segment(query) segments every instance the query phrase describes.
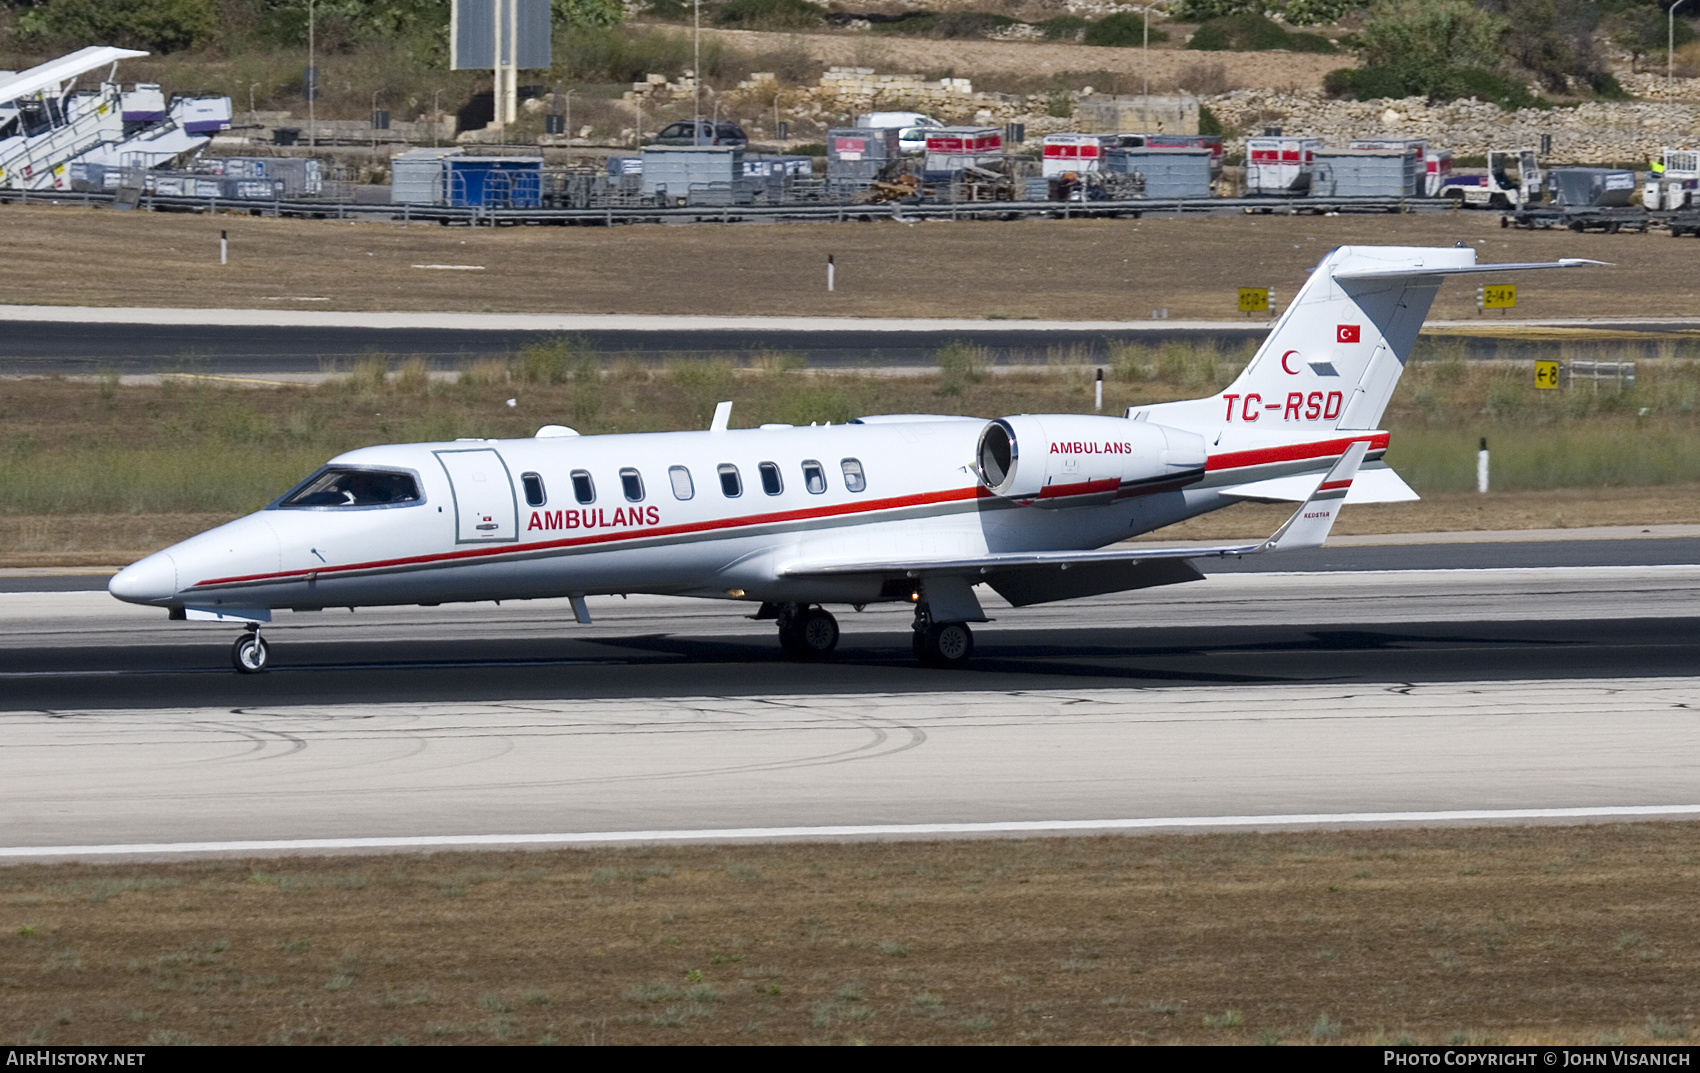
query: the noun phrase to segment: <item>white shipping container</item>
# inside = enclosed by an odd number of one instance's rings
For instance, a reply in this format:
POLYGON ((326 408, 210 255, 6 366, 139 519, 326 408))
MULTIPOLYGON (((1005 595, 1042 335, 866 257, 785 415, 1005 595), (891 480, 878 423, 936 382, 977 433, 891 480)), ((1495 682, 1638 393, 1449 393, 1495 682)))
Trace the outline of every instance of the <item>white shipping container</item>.
POLYGON ((1314 164, 1314 155, 1322 146, 1322 139, 1278 136, 1261 136, 1246 139, 1246 194, 1251 195, 1279 195, 1302 194, 1309 190, 1314 164))
POLYGON ((1085 173, 1102 171, 1105 152, 1116 144, 1115 136, 1077 133, 1057 133, 1044 136, 1042 146, 1041 175, 1050 178, 1069 173, 1085 173))

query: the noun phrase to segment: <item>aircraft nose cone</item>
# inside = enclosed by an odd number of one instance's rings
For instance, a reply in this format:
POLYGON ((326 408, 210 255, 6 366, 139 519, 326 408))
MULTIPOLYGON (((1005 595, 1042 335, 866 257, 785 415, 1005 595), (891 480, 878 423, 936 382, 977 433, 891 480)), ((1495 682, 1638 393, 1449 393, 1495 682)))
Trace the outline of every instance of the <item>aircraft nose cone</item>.
POLYGON ((111 595, 123 601, 144 604, 155 604, 170 601, 178 593, 176 561, 164 551, 149 556, 123 569, 110 580, 108 588, 111 595))

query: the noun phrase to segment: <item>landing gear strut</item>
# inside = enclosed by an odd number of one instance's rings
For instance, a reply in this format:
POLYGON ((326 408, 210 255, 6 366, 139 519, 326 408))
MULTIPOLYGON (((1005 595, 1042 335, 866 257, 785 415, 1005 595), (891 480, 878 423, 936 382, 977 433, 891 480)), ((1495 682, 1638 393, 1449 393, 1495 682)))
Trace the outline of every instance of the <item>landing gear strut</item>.
POLYGON ((925 666, 942 669, 958 669, 966 666, 973 653, 973 636, 965 622, 933 622, 923 606, 917 608, 913 632, 912 648, 916 659, 925 666))
POLYGON ((780 609, 778 614, 779 634, 782 647, 787 656, 796 660, 807 660, 823 658, 834 650, 839 638, 839 628, 835 618, 823 608, 789 605, 780 609))
POLYGON ((246 674, 263 673, 268 667, 269 649, 256 626, 251 628, 236 641, 232 649, 232 661, 237 671, 246 674))

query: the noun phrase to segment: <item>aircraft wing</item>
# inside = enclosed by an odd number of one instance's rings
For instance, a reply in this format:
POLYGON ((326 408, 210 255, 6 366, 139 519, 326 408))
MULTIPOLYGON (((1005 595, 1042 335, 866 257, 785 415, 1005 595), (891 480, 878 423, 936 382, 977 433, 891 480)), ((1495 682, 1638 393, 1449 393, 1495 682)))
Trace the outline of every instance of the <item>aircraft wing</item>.
POLYGON ((1055 551, 1000 553, 949 559, 899 559, 853 562, 803 561, 784 567, 780 572, 786 577, 818 577, 875 574, 908 576, 989 574, 1035 567, 1068 567, 1167 559, 1189 559, 1233 556, 1322 546, 1368 450, 1367 440, 1354 442, 1307 496, 1297 511, 1272 535, 1262 542, 1198 546, 1124 545, 1118 548, 1095 551, 1055 551))

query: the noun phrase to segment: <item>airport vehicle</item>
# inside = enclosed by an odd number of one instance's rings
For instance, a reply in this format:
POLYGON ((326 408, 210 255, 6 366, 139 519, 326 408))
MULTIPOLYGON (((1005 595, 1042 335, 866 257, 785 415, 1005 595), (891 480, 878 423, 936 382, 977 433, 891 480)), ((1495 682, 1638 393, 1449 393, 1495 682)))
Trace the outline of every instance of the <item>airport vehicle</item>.
POLYGON ((873 112, 856 116, 855 126, 863 128, 888 129, 897 129, 899 133, 899 151, 906 155, 917 155, 926 152, 927 130, 944 126, 942 122, 924 113, 900 112, 873 112))
POLYGON ((1700 190, 1700 149, 1663 147, 1661 165, 1658 169, 1649 169, 1641 204, 1649 211, 1673 211, 1692 207, 1696 201, 1696 192, 1700 190))
POLYGON ((1488 172, 1476 185, 1463 185, 1456 177, 1448 186, 1460 190, 1464 206, 1472 208, 1516 209, 1540 202, 1543 197, 1543 174, 1539 166, 1536 150, 1531 149, 1495 150, 1488 153, 1488 172))
POLYGON ((747 133, 737 124, 730 121, 719 121, 701 120, 695 122, 695 132, 691 119, 670 124, 659 132, 648 144, 657 145, 745 146, 748 142, 747 133))
POLYGON ((974 651, 970 624, 987 620, 973 588, 986 583, 1015 606, 1198 580, 1203 576, 1189 560, 1319 546, 1343 504, 1417 498, 1382 460, 1389 436, 1377 427, 1432 300, 1445 277, 1596 264, 1574 259, 1542 264, 1477 265, 1474 248, 1340 247, 1323 258, 1244 371, 1227 389, 1208 398, 1139 406, 1118 417, 1071 414, 1016 415, 997 419, 912 414, 866 417, 841 425, 729 429, 731 403, 721 403, 708 431, 586 436, 549 425, 530 438, 370 446, 335 458, 265 509, 153 554, 116 574, 108 588, 118 599, 169 609, 170 617, 245 624, 232 656, 241 671, 263 671, 270 657, 260 631, 276 610, 568 597, 580 622, 590 621, 585 595, 635 592, 746 601, 775 623, 787 654, 822 657, 836 646, 839 626, 823 604, 913 603, 915 654, 930 666, 961 666, 974 651), (1194 547, 1114 543, 1246 499, 1302 503, 1286 524, 1263 542, 1194 547))

